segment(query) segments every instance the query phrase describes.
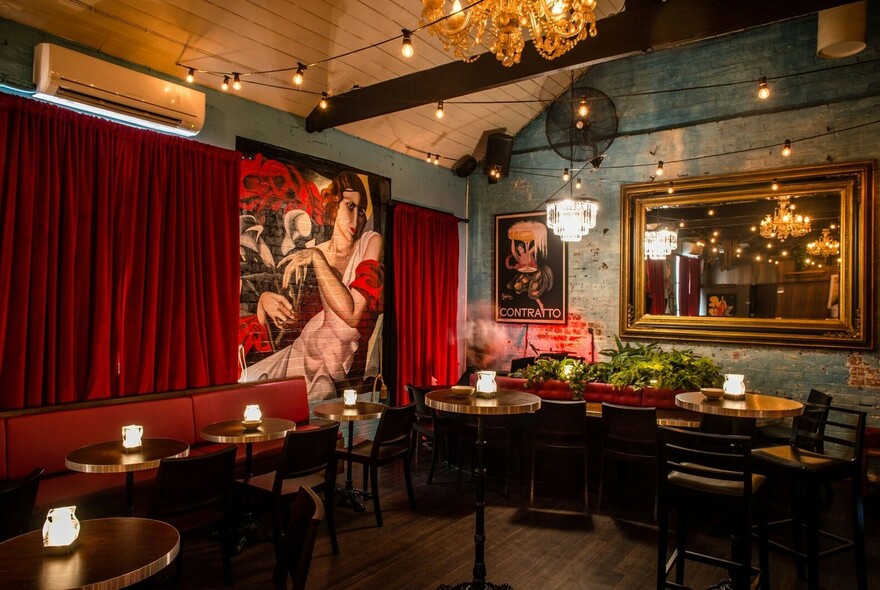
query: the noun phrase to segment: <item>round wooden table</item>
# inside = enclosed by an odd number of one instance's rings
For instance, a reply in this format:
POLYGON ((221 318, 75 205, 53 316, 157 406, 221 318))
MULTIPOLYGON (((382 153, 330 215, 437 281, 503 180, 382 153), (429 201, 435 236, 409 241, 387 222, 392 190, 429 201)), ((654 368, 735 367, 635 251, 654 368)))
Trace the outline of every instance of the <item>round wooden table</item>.
POLYGON ((123 588, 145 579, 166 567, 178 554, 180 537, 178 531, 170 525, 157 520, 125 517, 81 521, 79 538, 70 553, 50 554, 43 549, 41 530, 33 531, 0 543, 0 587, 47 590, 77 588, 104 590, 123 588))
POLYGON ((204 440, 212 442, 245 444, 246 459, 245 468, 247 477, 253 477, 253 443, 280 439, 285 437, 288 431, 295 430, 296 424, 290 420, 274 418, 264 418, 259 426, 254 429, 245 429, 241 419, 229 420, 217 422, 204 426, 199 433, 204 440))
POLYGON ((132 514, 133 507, 134 471, 157 468, 163 458, 186 457, 189 453, 189 445, 183 441, 165 438, 143 438, 141 447, 136 449, 124 449, 121 440, 103 442, 85 446, 70 452, 65 459, 65 466, 71 470, 88 473, 125 473, 125 514, 132 514))
POLYGON ((746 393, 743 399, 709 399, 698 391, 677 394, 675 398, 675 406, 702 413, 738 418, 758 419, 763 418, 779 418, 796 416, 802 414, 804 406, 801 402, 785 398, 758 394, 746 393))
MULTIPOLYGON (((348 422, 348 451, 351 452, 353 444, 354 422, 358 421, 379 419, 386 406, 375 402, 358 401, 354 406, 347 406, 341 401, 333 401, 317 405, 312 409, 315 415, 325 419, 348 422)), ((345 487, 340 490, 342 494, 342 502, 350 504, 354 510, 361 512, 365 510, 361 498, 370 499, 371 495, 367 492, 354 487, 352 477, 352 461, 349 459, 347 467, 347 476, 345 487)))
MULTIPOLYGON (((474 539, 475 552, 472 582, 459 583, 454 590, 511 590, 508 584, 496 585, 486 581, 485 546, 485 483, 486 471, 484 463, 484 450, 485 444, 483 418, 489 416, 522 414, 536 412, 541 407, 541 397, 524 392, 500 390, 492 398, 481 397, 476 393, 463 397, 452 389, 430 391, 425 398, 427 406, 440 411, 475 415, 477 419, 476 461, 474 471, 476 482, 476 523, 474 539)), ((443 584, 437 590, 452 590, 453 587, 443 584)))

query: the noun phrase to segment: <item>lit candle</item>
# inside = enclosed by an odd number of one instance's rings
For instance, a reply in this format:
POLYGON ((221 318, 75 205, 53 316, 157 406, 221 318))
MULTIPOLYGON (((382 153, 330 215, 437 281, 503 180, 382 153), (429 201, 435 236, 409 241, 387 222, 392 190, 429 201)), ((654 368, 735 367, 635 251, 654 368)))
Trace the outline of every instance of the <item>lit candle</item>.
POLYGON ((48 511, 47 517, 42 529, 43 546, 47 548, 69 546, 77 539, 79 532, 80 524, 75 515, 76 506, 68 506, 66 507, 53 508, 48 511))
POLYGON ((497 386, 495 380, 496 371, 478 371, 477 373, 476 392, 490 394, 496 392, 497 386))
POLYGON ((343 392, 343 400, 345 406, 355 406, 357 401, 357 394, 356 390, 352 389, 345 389, 343 392))
POLYGON ((260 421, 262 416, 260 408, 258 404, 252 404, 250 405, 246 405, 244 412, 244 420, 249 422, 260 421))
POLYGON ((122 433, 123 447, 126 449, 134 449, 142 447, 143 426, 139 425, 127 425, 122 427, 122 433))

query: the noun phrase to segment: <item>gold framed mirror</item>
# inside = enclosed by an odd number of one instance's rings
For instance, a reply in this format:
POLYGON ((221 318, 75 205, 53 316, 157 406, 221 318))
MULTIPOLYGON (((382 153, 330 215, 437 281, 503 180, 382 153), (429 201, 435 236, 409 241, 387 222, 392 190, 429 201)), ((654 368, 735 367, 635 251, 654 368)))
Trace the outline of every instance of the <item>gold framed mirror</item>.
POLYGON ((874 161, 712 176, 628 185, 621 187, 622 256, 621 273, 621 337, 628 338, 860 349, 873 349, 873 261, 874 161))

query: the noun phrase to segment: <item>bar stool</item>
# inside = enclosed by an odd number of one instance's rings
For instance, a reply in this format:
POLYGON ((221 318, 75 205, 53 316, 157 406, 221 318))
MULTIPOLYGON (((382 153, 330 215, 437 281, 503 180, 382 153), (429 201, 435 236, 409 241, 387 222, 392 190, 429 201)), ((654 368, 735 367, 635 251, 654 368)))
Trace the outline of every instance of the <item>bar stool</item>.
POLYGON ((658 518, 659 530, 656 586, 658 590, 669 588, 684 588, 685 562, 689 560, 724 568, 731 572, 733 589, 744 590, 753 587, 752 575, 762 590, 769 590, 769 564, 766 519, 762 489, 766 477, 751 472, 751 439, 745 436, 703 433, 662 426, 659 430, 659 445, 658 518), (688 518, 694 507, 711 505, 716 513, 732 518, 731 559, 699 553, 687 548, 688 518), (667 557, 669 508, 676 508, 675 544, 671 556, 667 557), (751 566, 751 530, 753 521, 757 524, 759 547, 759 569, 751 566), (666 581, 673 566, 675 570, 675 582, 666 581))
POLYGON ((771 522, 769 526, 791 525, 792 547, 771 540, 771 545, 796 558, 799 577, 803 578, 805 561, 809 590, 819 589, 819 560, 850 550, 854 550, 858 590, 868 590, 862 488, 862 468, 866 418, 866 413, 833 405, 828 408, 827 418, 822 428, 817 429, 807 413, 795 422, 795 431, 791 444, 755 449, 752 453, 755 469, 772 477, 786 480, 790 483, 792 508, 789 518, 771 522), (820 528, 820 488, 841 480, 849 480, 851 488, 852 539, 845 539, 820 528), (832 541, 836 546, 823 550, 819 547, 823 537, 832 541), (834 455, 827 454, 826 442, 835 447, 834 455), (803 549, 802 530, 806 530, 807 540, 806 550, 803 549))

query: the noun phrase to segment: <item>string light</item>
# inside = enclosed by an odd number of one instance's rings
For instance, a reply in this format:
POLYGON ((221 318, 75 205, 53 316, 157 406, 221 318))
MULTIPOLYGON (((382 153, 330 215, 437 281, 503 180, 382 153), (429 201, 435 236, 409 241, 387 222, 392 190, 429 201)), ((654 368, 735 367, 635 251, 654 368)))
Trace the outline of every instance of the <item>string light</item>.
POLYGON ((435 154, 434 153, 433 160, 433 164, 435 165, 439 165, 440 160, 439 155, 435 154))
POLYGON ((673 182, 670 182, 667 189, 667 193, 669 194, 673 194, 674 192, 673 182))
POLYGON ((328 104, 327 99, 327 95, 326 91, 321 93, 321 98, 319 103, 319 107, 323 110, 327 109, 328 104))
POLYGON ((192 84, 194 81, 195 76, 195 72, 194 68, 189 68, 188 72, 186 76, 186 82, 190 84, 192 84))
POLYGON ((402 29, 403 37, 401 49, 402 56, 406 58, 410 58, 414 55, 414 50, 411 37, 412 33, 406 29, 402 29))
POLYGON ((782 149, 781 153, 783 157, 788 157, 790 156, 792 152, 791 147, 791 142, 788 138, 784 141, 784 145, 782 149))
POLYGON ((306 69, 307 69, 305 65, 298 61, 298 65, 295 73, 293 77, 293 83, 297 86, 302 86, 304 79, 304 73, 306 69))
POLYGON ((232 86, 235 91, 239 91, 240 90, 242 85, 241 84, 240 77, 239 73, 234 73, 233 78, 233 82, 232 86))
POLYGON ((562 173, 562 178, 564 182, 568 182, 570 179, 570 173, 569 168, 564 168, 563 175, 562 173))
POLYGON ((442 119, 444 115, 444 109, 443 100, 439 100, 441 101, 438 101, 436 110, 435 115, 437 119, 442 119))
POLYGON ((777 191, 779 187, 778 182, 776 178, 774 178, 771 183, 771 190, 776 191, 777 191))
POLYGON ((760 100, 765 100, 770 97, 770 92, 769 88, 767 84, 767 77, 761 77, 759 81, 758 88, 758 96, 760 100))
POLYGON ((580 177, 579 176, 576 180, 575 187, 577 189, 581 189, 582 187, 582 182, 580 177))
POLYGON ((426 157, 426 161, 427 163, 431 163, 432 161, 432 155, 431 153, 427 153, 426 157))
POLYGON ((587 103, 585 98, 581 98, 578 110, 578 115, 582 118, 586 117, 588 113, 587 103))
POLYGON ((659 161, 655 172, 655 175, 659 177, 663 175, 663 161, 659 161))
POLYGON ((224 76, 223 81, 221 85, 221 90, 225 92, 228 91, 230 79, 229 76, 224 76))

